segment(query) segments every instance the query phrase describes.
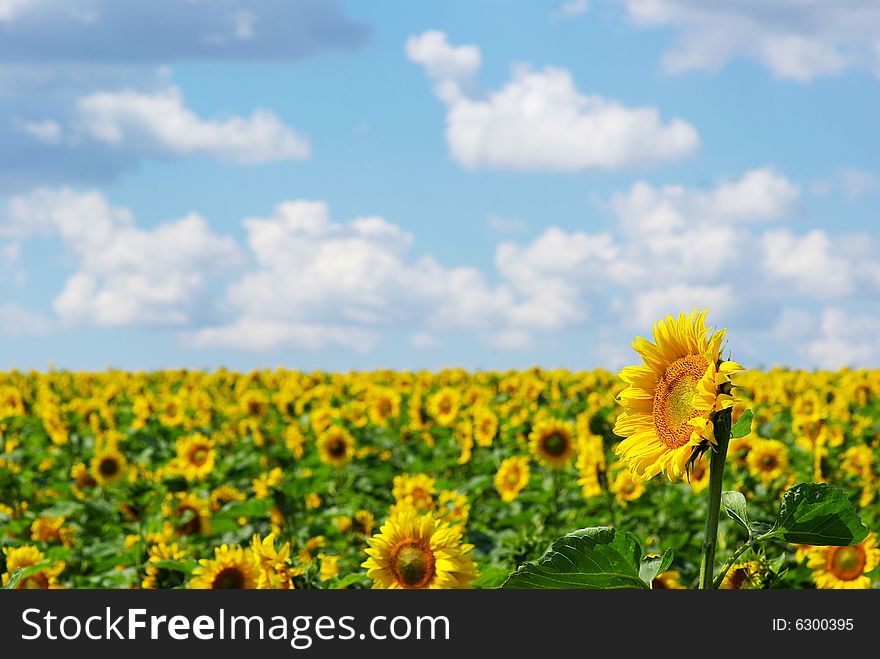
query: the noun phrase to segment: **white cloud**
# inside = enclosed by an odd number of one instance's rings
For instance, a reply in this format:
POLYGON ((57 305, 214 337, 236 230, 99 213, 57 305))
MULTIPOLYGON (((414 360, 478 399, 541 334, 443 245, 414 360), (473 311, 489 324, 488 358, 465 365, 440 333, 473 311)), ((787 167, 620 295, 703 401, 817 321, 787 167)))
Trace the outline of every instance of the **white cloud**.
POLYGON ((714 317, 728 315, 734 310, 736 302, 734 292, 729 284, 712 286, 700 286, 674 285, 663 288, 637 293, 634 304, 634 313, 630 321, 631 328, 650 328, 658 320, 668 315, 676 316, 682 311, 688 313, 695 309, 711 309, 714 317))
POLYGON ((62 128, 58 122, 51 120, 45 120, 43 121, 23 121, 19 122, 19 126, 22 131, 39 141, 45 144, 57 144, 61 141, 62 133, 62 128))
POLYGON ((589 9, 589 0, 567 0, 558 4, 551 13, 551 19, 556 20, 575 18, 586 13, 589 9))
POLYGON ((156 325, 185 325, 192 321, 191 313, 200 304, 200 296, 204 291, 206 274, 230 267, 238 261, 238 251, 233 239, 218 236, 211 231, 205 219, 193 213, 179 219, 163 223, 150 230, 138 228, 129 210, 111 206, 99 192, 79 192, 67 188, 58 190, 43 189, 11 199, 0 219, 0 234, 24 237, 35 235, 58 235, 66 245, 76 260, 76 270, 67 280, 52 305, 64 323, 103 326, 156 325))
POLYGON ((227 161, 247 164, 309 158, 310 152, 308 141, 280 120, 274 113, 261 109, 254 110, 249 117, 234 116, 223 119, 202 119, 184 105, 183 97, 177 88, 171 87, 153 94, 130 90, 114 92, 97 92, 80 98, 78 102, 78 128, 85 136, 118 150, 157 156, 208 155, 227 161))
POLYGON ((854 66, 874 69, 880 59, 877 54, 877 35, 880 30, 880 6, 873 0, 778 0, 774 2, 755 2, 751 0, 728 0, 724 2, 707 2, 703 0, 623 0, 626 11, 636 25, 644 27, 678 28, 679 40, 663 57, 664 68, 671 73, 699 70, 716 71, 733 58, 741 56, 756 60, 778 77, 806 81, 822 75, 830 75, 854 66))
POLYGON ((21 14, 28 10, 37 6, 43 0, 0 0, 0 23, 10 23, 15 19, 17 14, 21 14))
POLYGON ((880 190, 880 176, 870 171, 862 170, 855 168, 843 168, 839 174, 844 193, 850 198, 855 199, 862 197, 866 194, 880 190))
POLYGON ((841 308, 834 307, 823 310, 820 326, 821 336, 808 344, 806 351, 818 366, 823 368, 836 369, 844 366, 873 367, 880 367, 880 317, 859 313, 848 313, 841 308))
POLYGON ((435 91, 447 106, 446 137, 452 157, 467 169, 492 169, 566 171, 593 169, 613 170, 680 159, 694 151, 699 143, 697 132, 689 123, 676 118, 664 123, 656 107, 631 107, 596 95, 585 95, 576 88, 570 73, 564 69, 549 67, 536 71, 521 67, 514 70, 512 79, 501 88, 483 95, 466 94, 462 84, 463 79, 474 75, 479 65, 479 50, 472 46, 450 46, 444 33, 428 32, 407 41, 407 52, 412 60, 424 66, 435 82, 435 91))
POLYGON ((410 343, 414 348, 423 349, 439 346, 440 342, 436 336, 426 332, 418 332, 410 335, 410 343))
POLYGON ((798 293, 821 298, 835 298, 845 296, 852 292, 854 284, 849 262, 843 258, 836 256, 831 239, 824 231, 814 230, 802 236, 796 235, 785 229, 768 231, 762 237, 763 259, 762 263, 764 272, 774 281, 788 284, 798 293))
POLYGON ((644 182, 635 183, 627 194, 612 195, 611 207, 628 231, 658 233, 678 231, 701 222, 719 224, 757 222, 776 220, 791 215, 797 210, 801 194, 797 186, 770 167, 750 170, 737 179, 723 181, 710 191, 697 190, 678 185, 671 185, 658 188, 644 182))
POLYGON ((528 227, 527 223, 520 219, 516 218, 511 218, 492 214, 487 221, 489 227, 495 231, 505 233, 512 233, 522 231, 528 227))
POLYGON ((228 340, 230 346, 238 345, 236 326, 263 333, 260 339, 250 339, 262 346, 286 345, 312 345, 311 330, 316 327, 315 335, 334 327, 339 337, 354 331, 399 325, 429 332, 459 329, 486 331, 503 320, 514 299, 506 287, 490 287, 480 272, 473 268, 445 268, 429 257, 411 257, 412 235, 380 217, 360 217, 343 224, 331 221, 328 208, 323 202, 300 200, 281 203, 270 218, 247 218, 243 222, 257 267, 230 285, 227 292, 227 305, 237 313, 237 321, 200 331, 195 342, 218 345, 228 340))
POLYGON ((4 303, 0 305, 0 333, 9 336, 22 336, 39 335, 47 333, 51 327, 50 321, 41 314, 27 310, 15 304, 4 303))
POLYGON ((194 345, 201 348, 218 347, 252 351, 261 351, 281 347, 292 347, 310 350, 338 347, 357 352, 367 352, 373 348, 379 339, 377 333, 356 328, 330 325, 295 323, 249 318, 240 318, 230 325, 202 328, 195 332, 191 340, 194 345))
POLYGON ((405 46, 406 54, 410 60, 423 66, 426 72, 436 83, 435 89, 438 95, 447 102, 453 102, 462 96, 461 84, 467 84, 478 71, 481 64, 481 53, 478 47, 471 45, 453 46, 449 44, 446 33, 432 30, 417 36, 412 36, 407 39, 405 46))

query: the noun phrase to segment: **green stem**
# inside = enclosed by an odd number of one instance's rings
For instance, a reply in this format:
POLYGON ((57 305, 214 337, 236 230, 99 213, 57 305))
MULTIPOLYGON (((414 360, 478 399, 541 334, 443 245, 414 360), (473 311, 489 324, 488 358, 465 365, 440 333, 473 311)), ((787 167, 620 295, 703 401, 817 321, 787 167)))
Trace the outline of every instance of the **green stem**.
POLYGON ((739 557, 748 550, 761 543, 773 539, 778 536, 776 532, 770 532, 757 537, 753 538, 739 548, 728 560, 723 566, 715 578, 713 585, 714 588, 719 588, 724 578, 728 572, 733 566, 739 557))
POLYGON ((731 418, 731 411, 729 408, 716 413, 714 421, 714 432, 716 444, 711 454, 710 465, 710 476, 708 508, 700 571, 699 589, 711 589, 713 585, 713 575, 715 556, 717 544, 717 534, 720 512, 720 505, 723 486, 723 472, 730 438, 731 418))

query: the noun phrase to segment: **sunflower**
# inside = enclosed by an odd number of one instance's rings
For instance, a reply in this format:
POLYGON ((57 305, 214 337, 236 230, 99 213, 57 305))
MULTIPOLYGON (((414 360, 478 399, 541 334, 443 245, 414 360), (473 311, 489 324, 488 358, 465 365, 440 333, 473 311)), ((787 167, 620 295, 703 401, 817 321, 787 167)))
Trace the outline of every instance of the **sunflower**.
POLYGON ((530 459, 526 456, 517 456, 504 459, 494 476, 494 484, 503 502, 511 502, 515 500, 523 489, 528 485, 530 478, 530 459))
POLYGON ((400 412, 401 396, 397 391, 388 387, 375 387, 371 393, 369 398, 370 402, 368 415, 373 424, 380 427, 387 427, 389 420, 393 419, 399 416, 400 412))
MULTIPOLYGON (((37 547, 26 545, 17 548, 9 547, 2 549, 6 556, 6 572, 0 576, 0 584, 7 586, 13 574, 17 570, 39 565, 47 561, 44 555, 37 547)), ((58 581, 58 577, 64 569, 65 565, 63 561, 55 561, 53 564, 40 569, 19 582, 15 588, 20 589, 58 589, 62 588, 58 581)))
POLYGON ((30 528, 32 540, 45 543, 52 542, 60 542, 66 547, 71 547, 73 537, 73 532, 71 528, 64 525, 65 521, 64 517, 49 518, 41 517, 33 521, 30 528))
POLYGON ((617 397, 624 410, 616 420, 614 434, 624 438, 615 451, 638 477, 646 480, 664 471, 670 480, 678 480, 686 472, 686 465, 694 450, 703 445, 715 442, 711 417, 713 412, 733 406, 735 402, 729 392, 732 387, 731 376, 742 369, 737 363, 721 360, 721 346, 726 330, 711 333, 705 325, 706 312, 693 312, 688 317, 682 312, 677 319, 669 316, 655 324, 653 332, 654 344, 638 336, 632 347, 642 356, 643 365, 625 367, 619 377, 628 385, 617 397))
POLYGON ((789 462, 785 444, 775 440, 758 439, 752 442, 750 450, 746 458, 747 464, 751 475, 761 480, 765 485, 769 485, 787 472, 789 462))
POLYGON ((481 406, 473 410, 473 428, 474 438, 478 446, 486 447, 491 446, 493 440, 497 432, 498 426, 498 417, 487 407, 481 406))
POLYGON ((222 484, 210 493, 211 510, 218 511, 224 504, 234 501, 240 502, 247 500, 247 495, 239 489, 226 484, 222 484))
POLYGON ((214 467, 216 454, 212 440, 204 435, 196 433, 189 436, 179 438, 176 443, 176 449, 177 455, 175 460, 176 468, 188 481, 203 480, 212 473, 214 467))
POLYGON ((355 451, 355 439, 344 427, 332 425, 320 435, 317 444, 320 458, 324 463, 338 468, 344 466, 353 459, 355 451))
POLYGON ((270 403, 268 396, 265 392, 257 390, 250 390, 242 394, 240 401, 240 410, 243 417, 261 418, 268 412, 270 403))
POLYGON ((866 575, 880 565, 880 550, 877 545, 877 535, 873 531, 861 543, 851 546, 840 546, 818 547, 808 554, 807 566, 813 570, 813 579, 818 589, 866 589, 871 587, 872 579, 866 575))
POLYGON ((731 567, 725 576, 720 586, 721 589, 760 589, 763 585, 763 578, 764 568, 760 561, 748 561, 735 564, 731 567))
POLYGON ((123 475, 126 465, 125 457, 111 444, 102 449, 94 455, 91 461, 91 474, 98 485, 105 486, 110 484, 120 479, 123 475))
POLYGON ((168 544, 161 542, 148 548, 148 558, 145 570, 145 577, 142 583, 142 589, 174 588, 183 585, 184 580, 184 573, 177 570, 162 568, 152 565, 161 561, 180 561, 186 558, 186 551, 180 549, 176 543, 168 544))
POLYGON ((683 585, 680 580, 680 572, 677 570, 668 570, 656 576, 652 581, 651 588, 654 589, 686 589, 686 586, 683 585))
POLYGON ((200 534, 208 534, 212 531, 210 521, 211 515, 210 502, 193 493, 177 493, 176 501, 168 502, 163 505, 163 514, 165 518, 172 521, 178 535, 185 536, 200 534))
POLYGON ((636 500, 643 494, 646 489, 642 480, 638 478, 631 472, 627 470, 619 470, 609 483, 609 489, 614 494, 616 499, 621 506, 626 506, 628 502, 636 500))
POLYGON ((275 543, 276 534, 271 533, 262 540, 257 533, 253 535, 251 545, 252 554, 259 567, 259 575, 256 588, 261 589, 294 589, 294 583, 293 578, 300 575, 305 571, 301 568, 295 568, 290 566, 291 547, 289 541, 276 550, 275 543))
POLYGON ((189 589, 256 589, 260 575, 259 564, 252 551, 244 549, 237 545, 231 546, 224 544, 215 549, 215 555, 213 559, 200 559, 199 566, 194 569, 188 585, 189 589))
POLYGON ((453 425, 457 417, 461 402, 461 396, 458 390, 448 386, 442 388, 430 396, 427 402, 427 410, 430 415, 439 426, 446 427, 453 425))
POLYGON ((551 468, 563 468, 570 464, 575 455, 575 429, 572 423, 554 419, 547 419, 536 424, 529 436, 529 446, 532 453, 541 464, 551 468))
POLYGON ((373 589, 437 589, 466 588, 477 575, 476 565, 468 554, 474 545, 462 544, 461 532, 445 524, 437 523, 431 514, 418 514, 411 509, 385 522, 377 534, 368 539, 369 548, 364 551, 369 557, 362 565, 373 582, 373 589))
POLYGON ((392 494, 397 502, 405 502, 412 505, 416 510, 426 510, 432 508, 434 504, 433 497, 436 492, 435 479, 425 474, 403 474, 394 477, 393 482, 392 494))

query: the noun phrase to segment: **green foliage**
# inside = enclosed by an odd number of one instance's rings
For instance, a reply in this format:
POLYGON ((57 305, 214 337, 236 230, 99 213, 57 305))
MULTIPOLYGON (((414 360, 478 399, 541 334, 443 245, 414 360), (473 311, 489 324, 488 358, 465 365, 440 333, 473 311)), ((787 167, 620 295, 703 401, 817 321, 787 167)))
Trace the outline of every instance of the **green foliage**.
POLYGON ((741 438, 750 434, 753 417, 753 413, 751 409, 748 409, 743 412, 738 420, 731 428, 731 438, 741 438))
POLYGON ((642 550, 639 541, 631 533, 609 527, 589 527, 570 533, 556 540, 545 554, 537 561, 524 564, 508 577, 501 587, 511 589, 646 589, 650 587, 640 576, 642 550))
POLYGON ((721 497, 721 504, 729 516, 733 519, 751 534, 750 522, 747 509, 747 505, 745 497, 742 493, 734 491, 723 491, 721 497))
POLYGON ((802 483, 789 490, 785 494, 771 535, 791 543, 801 544, 843 546, 857 544, 867 536, 868 530, 862 523, 858 513, 845 492, 841 489, 830 485, 813 483, 802 483))

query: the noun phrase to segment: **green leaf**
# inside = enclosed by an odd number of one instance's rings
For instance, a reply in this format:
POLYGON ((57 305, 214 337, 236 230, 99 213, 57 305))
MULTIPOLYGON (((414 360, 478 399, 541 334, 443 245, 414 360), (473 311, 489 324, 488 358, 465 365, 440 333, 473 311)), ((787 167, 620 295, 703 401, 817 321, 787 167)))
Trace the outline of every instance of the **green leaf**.
POLYGON ((723 491, 721 497, 721 504, 729 516, 742 526, 751 534, 749 517, 748 515, 746 499, 742 493, 735 491, 723 491))
POLYGON ((590 527, 573 532, 557 539, 539 560, 522 565, 502 584, 502 588, 513 589, 648 589, 648 584, 639 577, 642 551, 638 540, 631 533, 608 527, 590 527))
POLYGON ((252 500, 241 502, 230 502, 225 505, 216 513, 215 517, 225 518, 254 517, 264 517, 268 515, 271 509, 273 502, 269 499, 252 499, 252 500))
POLYGON ((84 507, 81 503, 74 501, 60 501, 40 511, 39 516, 48 518, 67 517, 75 515, 82 511, 84 507))
POLYGON ((640 566, 640 578, 646 583, 650 584, 658 575, 667 570, 670 566, 674 557, 674 551, 669 547, 662 556, 653 556, 643 559, 640 566))
POLYGON ((788 490, 784 495, 772 533, 781 539, 796 544, 842 546, 853 545, 862 541, 868 535, 868 529, 862 524, 858 513, 844 490, 834 486, 812 483, 802 483, 788 490))
POLYGON ((731 438, 739 438, 744 437, 751 433, 751 426, 753 418, 753 413, 750 409, 746 409, 741 415, 736 423, 731 427, 731 438))
POLYGON ((29 566, 25 568, 20 568, 14 571, 7 582, 2 588, 5 589, 16 589, 21 582, 31 576, 47 568, 51 567, 51 563, 46 562, 29 566))

